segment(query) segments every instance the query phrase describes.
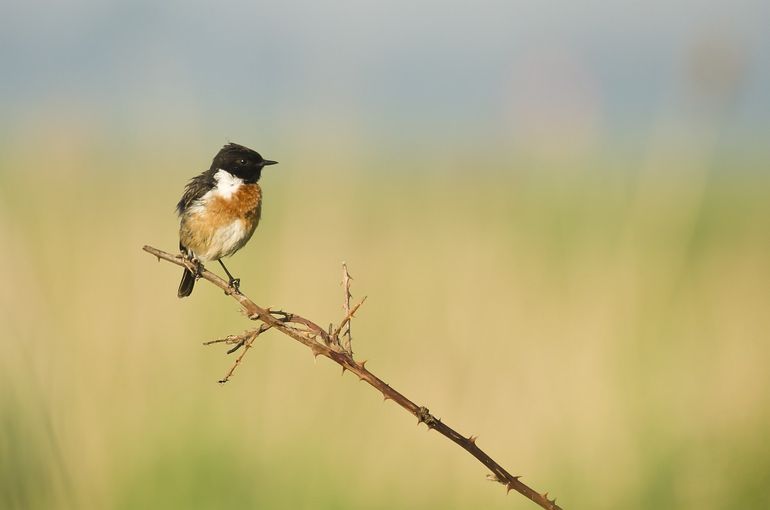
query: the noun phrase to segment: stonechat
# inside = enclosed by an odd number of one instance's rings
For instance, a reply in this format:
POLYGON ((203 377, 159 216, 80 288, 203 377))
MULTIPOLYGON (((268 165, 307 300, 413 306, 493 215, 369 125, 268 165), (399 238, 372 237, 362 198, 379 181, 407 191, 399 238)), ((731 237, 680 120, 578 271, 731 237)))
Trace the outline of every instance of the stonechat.
MULTIPOLYGON (((240 281, 230 274, 221 259, 233 254, 245 245, 252 236, 260 220, 262 201, 262 191, 258 183, 264 167, 278 162, 265 159, 255 150, 233 143, 224 146, 215 156, 209 169, 194 177, 187 184, 183 195, 176 208, 180 219, 180 249, 184 255, 197 263, 217 260, 228 276, 231 288, 237 293, 240 281)), ((182 298, 191 294, 198 275, 186 268, 178 289, 178 297, 182 298)))

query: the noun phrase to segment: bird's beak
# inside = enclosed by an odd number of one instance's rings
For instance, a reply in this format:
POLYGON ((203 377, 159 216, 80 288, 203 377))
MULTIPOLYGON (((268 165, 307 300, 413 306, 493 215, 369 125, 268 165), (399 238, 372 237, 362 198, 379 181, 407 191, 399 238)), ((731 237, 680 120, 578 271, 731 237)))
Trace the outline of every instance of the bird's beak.
POLYGON ((263 160, 263 166, 265 166, 274 165, 278 163, 277 161, 267 160, 263 160))

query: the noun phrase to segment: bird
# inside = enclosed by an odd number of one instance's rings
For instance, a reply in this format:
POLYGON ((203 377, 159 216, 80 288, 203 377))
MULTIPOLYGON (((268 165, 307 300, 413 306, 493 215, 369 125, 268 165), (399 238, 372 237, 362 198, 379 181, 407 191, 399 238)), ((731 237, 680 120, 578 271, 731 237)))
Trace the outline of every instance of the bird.
POLYGON ((178 298, 190 296, 202 268, 202 262, 218 261, 229 278, 229 286, 232 291, 239 292, 240 279, 234 278, 222 261, 223 257, 231 256, 245 245, 251 238, 260 220, 262 204, 262 191, 258 183, 264 167, 277 164, 277 161, 264 159, 257 151, 235 143, 228 143, 221 148, 213 159, 209 169, 190 179, 176 208, 180 220, 179 239, 179 248, 185 258, 195 263, 197 271, 185 268, 178 290, 178 298))

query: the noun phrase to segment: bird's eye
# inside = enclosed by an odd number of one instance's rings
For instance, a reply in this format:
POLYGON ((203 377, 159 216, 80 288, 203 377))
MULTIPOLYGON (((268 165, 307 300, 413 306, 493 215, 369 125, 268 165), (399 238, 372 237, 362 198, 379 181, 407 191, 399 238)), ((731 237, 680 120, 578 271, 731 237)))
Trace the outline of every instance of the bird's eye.
POLYGON ((239 159, 237 162, 238 164, 243 166, 247 163, 245 159, 239 159))

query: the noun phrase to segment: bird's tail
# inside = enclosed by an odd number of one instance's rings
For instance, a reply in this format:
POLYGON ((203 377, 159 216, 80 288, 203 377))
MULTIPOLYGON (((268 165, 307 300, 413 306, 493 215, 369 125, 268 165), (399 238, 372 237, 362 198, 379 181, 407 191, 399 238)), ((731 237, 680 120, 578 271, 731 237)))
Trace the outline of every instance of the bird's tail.
POLYGON ((192 292, 195 284, 196 278, 194 274, 188 269, 184 269, 183 275, 178 289, 178 297, 181 298, 189 296, 192 292))

